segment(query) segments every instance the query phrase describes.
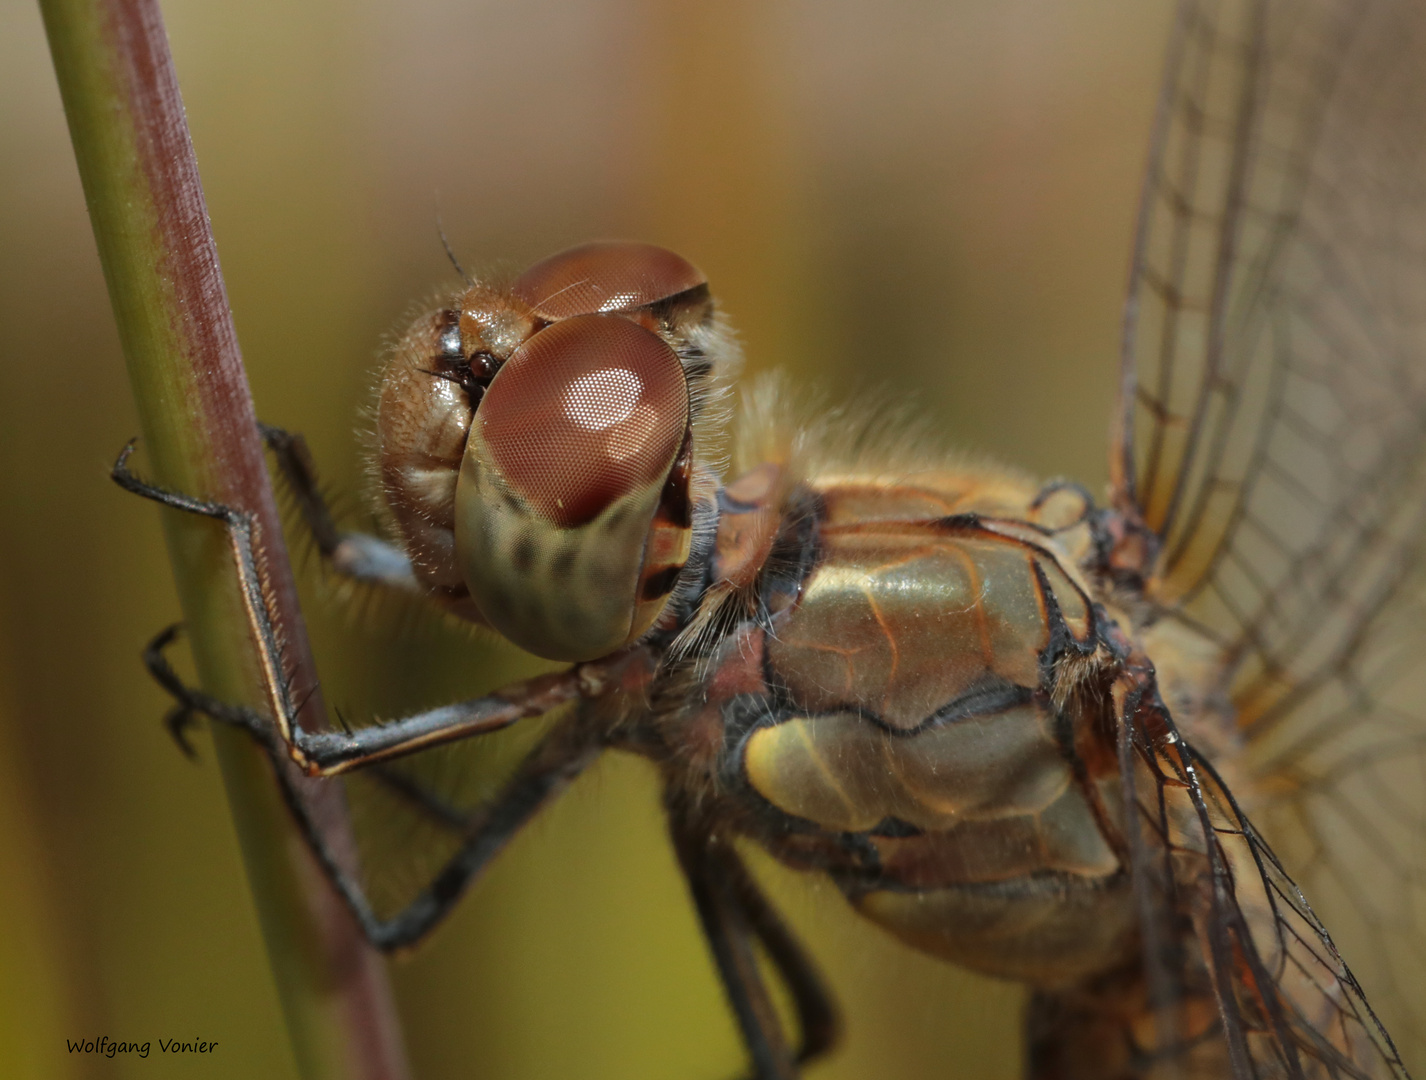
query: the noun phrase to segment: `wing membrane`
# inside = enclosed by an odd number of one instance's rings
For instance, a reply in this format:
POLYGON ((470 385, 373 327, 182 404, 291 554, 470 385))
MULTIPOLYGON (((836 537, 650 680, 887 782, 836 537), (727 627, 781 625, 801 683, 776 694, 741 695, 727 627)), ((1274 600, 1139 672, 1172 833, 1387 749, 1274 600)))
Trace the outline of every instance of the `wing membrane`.
POLYGON ((1283 1077, 1298 1080, 1408 1078, 1401 1056, 1318 916, 1263 838, 1249 822, 1211 764, 1185 744, 1165 721, 1170 733, 1130 732, 1140 752, 1131 764, 1120 754, 1139 814, 1141 834, 1152 839, 1150 855, 1135 868, 1146 930, 1145 945, 1155 942, 1151 990, 1157 1024, 1158 1066, 1145 1075, 1231 1075, 1242 1080, 1283 1077), (1183 945, 1186 936, 1197 942, 1197 948, 1183 945))
MULTIPOLYGON (((1398 0, 1225 0, 1182 5, 1140 222, 1125 332, 1125 375, 1113 465, 1116 505, 1160 538, 1148 590, 1160 612, 1189 626, 1218 657, 1219 682, 1206 697, 1231 703, 1238 731, 1215 745, 1242 744, 1248 759, 1232 782, 1338 935, 1409 1062, 1426 1063, 1426 679, 1420 674, 1426 638, 1421 551, 1426 511, 1426 5, 1398 0)), ((1221 834, 1241 890, 1251 877, 1273 917, 1253 924, 1260 952, 1289 999, 1319 976, 1320 1016, 1303 1006, 1294 1039, 1314 1061, 1305 1032, 1344 1019, 1339 1006, 1365 1000, 1334 971, 1320 920, 1246 820, 1221 834)), ((1205 784, 1205 799, 1227 805, 1226 790, 1205 784)), ((1184 717, 1188 738, 1209 745, 1184 717)))
POLYGON ((1356 626, 1368 620, 1421 533, 1422 520, 1401 505, 1420 494, 1426 381, 1426 71, 1417 60, 1426 35, 1421 5, 1393 1, 1226 2, 1186 6, 1144 206, 1126 334, 1127 367, 1117 497, 1161 538, 1151 586, 1160 605, 1177 605, 1225 648, 1243 686, 1289 667, 1320 622, 1323 605, 1351 598, 1356 626))
POLYGON ((1313 677, 1303 679, 1262 715, 1249 766, 1261 789, 1255 814, 1340 940, 1410 1063, 1426 1061, 1426 726, 1422 716, 1426 690, 1420 650, 1426 638, 1426 614, 1420 568, 1407 567, 1373 617, 1355 626, 1346 614, 1326 621, 1342 625, 1334 632, 1322 631, 1335 650, 1313 677))

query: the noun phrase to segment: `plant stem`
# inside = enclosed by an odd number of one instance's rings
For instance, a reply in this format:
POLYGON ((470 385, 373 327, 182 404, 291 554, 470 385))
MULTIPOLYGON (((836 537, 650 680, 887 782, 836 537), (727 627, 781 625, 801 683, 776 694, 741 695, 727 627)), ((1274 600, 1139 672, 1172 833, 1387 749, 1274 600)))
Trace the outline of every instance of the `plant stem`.
MULTIPOLYGON (((160 485, 241 508, 256 516, 277 627, 297 701, 309 693, 303 722, 320 728, 324 715, 227 300, 157 0, 40 0, 88 208, 131 380, 154 478, 160 485)), ((383 958, 366 944, 355 921, 325 879, 280 802, 267 757, 242 734, 220 729, 214 740, 300 1074, 310 1080, 404 1078, 409 1074, 383 958)), ((267 700, 225 538, 216 523, 165 510, 167 540, 202 686, 215 697, 259 705, 267 700)), ((293 776, 312 812, 341 843, 347 826, 339 788, 293 776)))

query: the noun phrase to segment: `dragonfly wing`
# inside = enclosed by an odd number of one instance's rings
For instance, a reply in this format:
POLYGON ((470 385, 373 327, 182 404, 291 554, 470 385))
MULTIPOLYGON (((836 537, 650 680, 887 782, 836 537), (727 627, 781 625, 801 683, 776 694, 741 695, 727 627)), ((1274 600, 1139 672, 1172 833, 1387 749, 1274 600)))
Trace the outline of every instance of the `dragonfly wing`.
POLYGON ((1246 731, 1252 737, 1248 766, 1260 790, 1254 815, 1332 928, 1401 1046, 1405 1059, 1420 1071, 1426 1062, 1426 685, 1420 654, 1426 639, 1426 617, 1420 568, 1386 575, 1394 584, 1385 602, 1362 603, 1347 595, 1323 610, 1324 625, 1310 645, 1326 652, 1315 671, 1290 672, 1291 680, 1245 686, 1243 693, 1250 704, 1267 695, 1271 700, 1246 731))
POLYGON ((1239 1080, 1352 1078, 1356 1080, 1406 1080, 1408 1073, 1398 1050, 1314 910, 1261 835, 1248 820, 1213 766, 1180 738, 1167 717, 1160 713, 1152 734, 1127 720, 1134 756, 1120 751, 1126 783, 1138 808, 1139 838, 1149 840, 1134 872, 1148 950, 1156 961, 1149 970, 1148 992, 1163 1075, 1191 1075, 1231 1075, 1239 1080))
POLYGON ((1422 332, 1426 311, 1426 142, 1418 120, 1426 106, 1426 72, 1414 62, 1424 22, 1419 6, 1391 0, 1227 0, 1183 5, 1141 215, 1126 322, 1124 392, 1114 462, 1117 501, 1135 511, 1161 542, 1152 578, 1161 601, 1202 600, 1223 623, 1246 629, 1303 559, 1320 553, 1362 496, 1363 479, 1375 480, 1420 447, 1426 382, 1422 332), (1272 565, 1262 566, 1263 546, 1281 550, 1272 565))
MULTIPOLYGON (((1161 617, 1179 622, 1216 658, 1206 699, 1230 703, 1237 729, 1223 738, 1246 749, 1241 794, 1338 936, 1409 1062, 1426 1062, 1426 681, 1418 673, 1426 632, 1420 560, 1426 521, 1426 63, 1426 5, 1404 0, 1224 0, 1182 5, 1143 204, 1126 320, 1125 373, 1113 465, 1116 507, 1158 538, 1146 588, 1161 617)), ((1307 968, 1283 942, 1322 940, 1320 922, 1245 821, 1239 836, 1239 889, 1252 872, 1275 903, 1271 935, 1257 922, 1260 954, 1307 968)), ((1358 991, 1337 981, 1344 1003, 1358 991)))

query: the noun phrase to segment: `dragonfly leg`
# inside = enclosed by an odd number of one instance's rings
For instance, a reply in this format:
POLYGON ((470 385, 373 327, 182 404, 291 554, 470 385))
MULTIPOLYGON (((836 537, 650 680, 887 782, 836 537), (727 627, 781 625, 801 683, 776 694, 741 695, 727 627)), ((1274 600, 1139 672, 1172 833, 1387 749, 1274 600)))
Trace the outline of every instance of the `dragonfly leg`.
POLYGON ((272 726, 260 713, 247 707, 224 702, 184 683, 167 660, 167 651, 181 634, 181 624, 172 624, 155 636, 144 649, 143 664, 157 683, 173 698, 175 705, 165 716, 165 725, 186 756, 193 756, 194 751, 186 735, 200 714, 225 724, 243 729, 268 750, 278 753, 280 743, 272 726))
MULTIPOLYGON (((287 719, 292 738, 287 741, 264 716, 251 708, 224 702, 182 682, 166 656, 181 630, 176 624, 165 629, 145 648, 144 663, 155 680, 174 698, 177 707, 169 717, 200 713, 222 723, 244 729, 272 753, 286 752, 312 776, 330 776, 444 743, 505 728, 520 720, 541 714, 590 694, 590 673, 580 667, 512 684, 492 694, 428 710, 396 720, 348 730, 310 732, 297 725, 296 718, 301 702, 291 709, 287 719)), ((174 721, 186 727, 188 719, 174 721)))
MULTIPOLYGON (((280 642, 273 623, 265 578, 260 569, 255 516, 238 508, 168 490, 142 481, 127 468, 135 444, 131 440, 122 450, 111 471, 111 478, 127 491, 174 509, 220 521, 224 526, 238 576, 241 595, 263 673, 263 682, 271 703, 278 736, 287 743, 294 761, 304 768, 310 768, 298 742, 303 735, 282 658, 280 642)), ((265 745, 272 736, 260 715, 248 709, 207 699, 211 709, 197 703, 196 692, 178 693, 182 685, 169 669, 167 682, 151 661, 150 670, 180 704, 191 704, 209 716, 246 728, 265 745)), ((176 627, 161 634, 146 653, 146 659, 162 658, 163 649, 176 637, 176 627)))
POLYGON ((328 841, 325 830, 313 818, 308 800, 297 791, 287 769, 280 767, 285 749, 269 723, 253 710, 225 703, 184 684, 169 665, 164 651, 178 636, 179 628, 173 625, 156 637, 145 652, 145 663, 156 679, 179 703, 169 715, 171 729, 184 746, 181 731, 200 713, 250 732, 265 748, 274 762, 274 773, 286 803, 320 865, 353 912, 371 944, 389 951, 413 945, 443 918, 473 880, 510 839, 542 806, 567 787, 604 747, 599 731, 573 717, 548 735, 527 758, 492 803, 472 811, 452 806, 378 761, 366 772, 411 809, 439 826, 460 832, 463 841, 453 857, 411 903, 388 919, 376 916, 362 885, 349 868, 352 859, 341 857, 328 841))
POLYGON ((719 844, 709 853, 717 865, 717 873, 733 892, 751 929, 766 951, 792 995, 802 1038, 796 1056, 797 1064, 806 1064, 822 1056, 835 1046, 841 1034, 841 1022, 830 991, 813 961, 770 903, 737 853, 729 847, 719 844))
POLYGON ((295 788, 288 769, 274 768, 285 800, 314 856, 358 921, 366 937, 376 947, 389 952, 413 946, 448 914, 463 894, 508 842, 537 812, 561 793, 605 748, 600 732, 575 716, 558 726, 532 751, 498 795, 488 803, 471 811, 451 805, 380 763, 367 772, 417 812, 445 828, 457 830, 463 836, 458 850, 412 901, 392 915, 383 918, 374 911, 359 876, 350 869, 354 860, 343 856, 328 840, 327 832, 312 815, 308 803, 295 788))
POLYGON ((753 1080, 789 1080, 799 1075, 799 1065, 826 1052, 836 1041, 839 1024, 831 999, 815 967, 763 895, 734 849, 709 837, 709 833, 676 808, 670 806, 670 826, 677 856, 690 888, 706 936, 753 1063, 753 1080), (802 1031, 802 1044, 795 1056, 790 1051, 758 966, 752 944, 760 940, 793 995, 802 1031))
POLYGON ((352 581, 375 584, 410 593, 423 593, 408 557, 396 546, 368 533, 343 531, 338 526, 320 487, 314 463, 303 435, 259 422, 258 426, 265 443, 272 452, 279 472, 289 491, 324 563, 334 572, 352 581))
POLYGON ((126 467, 134 444, 124 448, 111 474, 124 489, 173 508, 220 520, 226 527, 252 632, 262 659, 276 729, 257 711, 217 700, 183 684, 166 660, 165 652, 178 633, 175 627, 161 633, 144 653, 150 672, 178 702, 221 722, 243 728, 271 750, 278 749, 273 739, 280 739, 293 761, 309 775, 333 775, 354 767, 504 727, 582 697, 594 697, 619 684, 625 670, 634 667, 637 650, 509 686, 492 694, 395 720, 347 731, 308 731, 299 724, 300 702, 294 702, 282 662, 280 644, 272 623, 265 585, 260 570, 252 516, 238 509, 163 489, 140 480, 126 467))
POLYGON ((196 760, 198 753, 188 738, 189 731, 198 724, 198 716, 189 706, 180 704, 173 707, 164 717, 164 725, 170 736, 184 755, 191 760, 196 760))
MULTIPOLYGON (((176 639, 180 629, 175 624, 158 635, 145 650, 145 665, 178 705, 169 713, 170 730, 187 750, 186 729, 198 713, 247 731, 268 751, 284 799, 310 849, 374 946, 389 951, 411 946, 438 924, 488 863, 536 812, 565 789, 606 746, 601 727, 583 722, 579 713, 559 725, 532 751, 494 801, 473 810, 453 806, 383 763, 380 755, 329 770, 336 773, 355 764, 372 763, 365 772, 412 811, 461 836, 458 851, 412 902, 388 919, 377 916, 357 875, 350 868, 355 861, 332 846, 322 825, 313 818, 309 801, 297 790, 289 770, 280 766, 288 750, 270 723, 255 710, 223 702, 183 683, 166 659, 166 650, 176 639)), ((482 703, 499 701, 510 707, 509 698, 492 696, 368 730, 382 731, 406 723, 430 727, 429 717, 470 706, 477 713, 482 703)), ((526 707, 542 713, 552 706, 534 708, 527 700, 526 707)), ((358 741, 361 730, 344 736, 358 741)), ((513 697, 513 687, 503 692, 513 697)))
MULTIPOLYGON (((379 924, 372 941, 387 950, 410 946, 431 930, 448 912, 477 877, 510 840, 537 812, 562 793, 606 747, 602 733, 576 715, 555 728, 527 757, 494 801, 464 814, 463 841, 460 849, 413 901, 395 915, 379 924)), ((430 805, 427 793, 408 788, 408 797, 420 800, 427 813, 442 813, 430 805)))

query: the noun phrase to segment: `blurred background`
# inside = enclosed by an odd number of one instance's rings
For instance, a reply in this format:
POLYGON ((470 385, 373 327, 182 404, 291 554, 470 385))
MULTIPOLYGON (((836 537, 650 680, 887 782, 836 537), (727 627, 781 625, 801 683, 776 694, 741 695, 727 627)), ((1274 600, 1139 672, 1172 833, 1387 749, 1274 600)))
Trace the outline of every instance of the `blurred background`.
MULTIPOLYGON (((836 400, 876 387, 914 399, 959 445, 1100 490, 1131 226, 1171 4, 1166 0, 952 0, 679 3, 557 0, 247 0, 242 5, 170 0, 163 5, 259 416, 304 432, 334 489, 360 491, 356 427, 383 336, 431 289, 456 284, 437 237, 437 213, 467 269, 515 268, 588 237, 637 237, 675 248, 704 269, 742 334, 751 372, 782 366, 836 400)), ((137 663, 140 646, 178 613, 154 508, 119 493, 105 478, 115 451, 138 430, 37 12, 28 0, 0 0, 0 925, 0 1073, 21 1077, 295 1076, 213 756, 202 737, 198 765, 183 760, 158 725, 166 704, 137 663), (222 1048, 200 1060, 66 1055, 64 1038, 204 1038, 222 1048)), ((391 965, 417 1076, 725 1078, 742 1068, 742 1052, 664 837, 653 776, 641 762, 608 757, 519 839, 421 952, 391 965)), ((926 960, 855 920, 832 888, 761 862, 756 865, 828 971, 848 1016, 847 1045, 813 1077, 1018 1076, 1021 991, 926 960)), ((521 668, 513 653, 424 630, 409 636, 344 614, 316 596, 308 606, 328 700, 354 710, 412 708, 482 691, 521 668)))

